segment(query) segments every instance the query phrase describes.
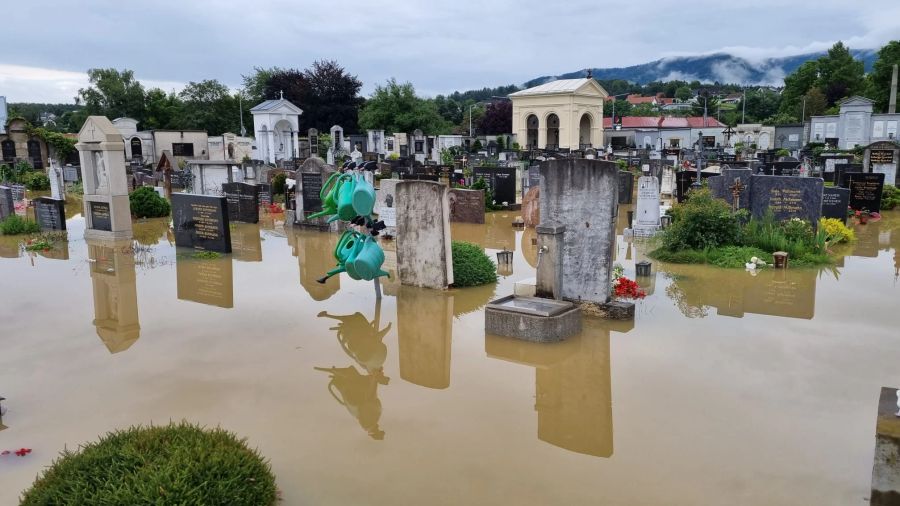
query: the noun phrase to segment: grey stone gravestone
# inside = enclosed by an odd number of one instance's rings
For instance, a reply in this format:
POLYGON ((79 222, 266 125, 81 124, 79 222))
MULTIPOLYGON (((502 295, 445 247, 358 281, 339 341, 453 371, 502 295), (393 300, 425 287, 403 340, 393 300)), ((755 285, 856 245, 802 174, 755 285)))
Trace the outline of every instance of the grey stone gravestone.
POLYGON ((5 186, 0 186, 0 220, 3 220, 15 213, 15 208, 13 196, 11 187, 5 186))
POLYGON ((816 227, 821 214, 824 181, 819 178, 783 176, 754 175, 750 184, 750 205, 751 215, 755 218, 763 218, 770 209, 777 221, 789 220, 796 217, 807 221, 816 227))
POLYGON ((822 210, 822 217, 839 219, 846 224, 850 195, 850 189, 831 187, 824 187, 823 191, 822 210))
POLYGON ((619 187, 618 192, 618 204, 631 204, 634 186, 634 177, 632 173, 627 171, 619 171, 618 176, 618 183, 619 187))
POLYGON ((173 224, 175 232, 176 246, 227 253, 231 253, 231 239, 226 197, 180 193, 172 194, 173 224))
POLYGON ((66 230, 65 209, 64 200, 45 197, 40 197, 34 200, 34 208, 37 221, 42 231, 51 230, 66 230))
POLYGON ((16 183, 16 184, 9 185, 12 191, 12 196, 14 201, 21 201, 25 199, 26 188, 24 185, 16 183))
POLYGON ((228 209, 229 221, 233 221, 249 223, 258 223, 259 219, 259 204, 258 187, 247 183, 239 182, 233 183, 222 183, 222 189, 226 199, 228 209))
POLYGON ((73 165, 68 165, 63 168, 63 173, 64 181, 69 182, 76 182, 81 179, 80 174, 80 167, 72 166, 73 165))
POLYGON ((867 210, 871 212, 879 212, 882 198, 885 175, 884 173, 847 173, 842 176, 847 184, 843 185, 850 190, 849 205, 853 210, 867 210))
POLYGON ((708 187, 713 196, 721 199, 725 199, 725 195, 726 189, 724 177, 720 175, 708 177, 707 180, 708 187))

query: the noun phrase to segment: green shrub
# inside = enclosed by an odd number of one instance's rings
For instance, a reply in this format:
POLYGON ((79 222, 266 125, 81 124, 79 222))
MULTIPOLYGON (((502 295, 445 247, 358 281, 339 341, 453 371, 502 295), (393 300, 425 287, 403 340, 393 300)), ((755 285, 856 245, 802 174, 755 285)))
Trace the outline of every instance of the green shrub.
POLYGON ((19 215, 14 214, 9 216, 4 220, 0 222, 0 234, 5 235, 17 235, 40 232, 40 226, 34 221, 20 217, 19 215))
POLYGON ((798 219, 794 219, 781 222, 776 222, 770 210, 764 217, 757 219, 752 219, 743 230, 742 244, 760 249, 772 253, 778 251, 785 251, 793 258, 798 259, 810 253, 816 253, 816 237, 808 223, 798 219))
POLYGON ((686 249, 673 251, 662 247, 652 251, 647 255, 652 258, 664 262, 678 264, 703 264, 707 263, 707 252, 703 250, 686 249))
POLYGON ((662 243, 664 248, 671 251, 686 249, 709 249, 724 245, 737 244, 740 234, 739 216, 732 212, 731 208, 725 201, 715 198, 708 189, 691 190, 688 198, 684 203, 675 205, 672 209, 673 223, 663 232, 662 243))
POLYGON ((900 205, 900 188, 886 183, 883 188, 883 193, 880 210, 891 210, 900 205))
POLYGON ((37 191, 50 190, 50 180, 48 176, 42 172, 26 172, 20 176, 20 182, 25 185, 28 190, 37 191))
POLYGON ((205 429, 183 422, 161 427, 134 427, 109 433, 96 442, 86 444, 75 451, 63 450, 59 458, 37 478, 32 487, 23 494, 21 505, 80 504, 136 505, 143 504, 238 505, 274 505, 276 501, 275 479, 267 462, 254 450, 247 448, 245 441, 222 429, 205 429))
POLYGON ((785 157, 790 156, 790 152, 789 150, 785 148, 781 148, 776 151, 775 154, 776 157, 785 157))
POLYGON ((146 186, 138 188, 129 195, 129 199, 132 216, 138 218, 151 218, 168 216, 170 212, 170 205, 168 201, 162 197, 151 187, 146 186))
POLYGON ((751 258, 756 257, 770 264, 774 261, 771 253, 767 253, 757 248, 744 246, 727 246, 713 250, 708 253, 708 262, 719 267, 730 268, 744 268, 751 258))
POLYGON ((280 195, 285 193, 285 188, 287 176, 283 172, 275 176, 272 180, 271 187, 271 191, 273 195, 280 195))
POLYGON ((451 241, 454 287, 465 287, 482 285, 495 282, 497 278, 495 265, 480 246, 470 243, 459 241, 451 241))

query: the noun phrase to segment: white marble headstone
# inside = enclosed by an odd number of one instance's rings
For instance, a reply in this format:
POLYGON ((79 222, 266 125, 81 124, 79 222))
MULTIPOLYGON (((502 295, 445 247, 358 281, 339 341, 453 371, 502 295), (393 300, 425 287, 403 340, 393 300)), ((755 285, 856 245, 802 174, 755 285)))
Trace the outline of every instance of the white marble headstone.
POLYGON ((660 221, 659 188, 659 182, 657 178, 650 175, 645 174, 638 179, 638 184, 636 214, 634 218, 634 232, 636 236, 649 236, 654 234, 659 228, 660 221))

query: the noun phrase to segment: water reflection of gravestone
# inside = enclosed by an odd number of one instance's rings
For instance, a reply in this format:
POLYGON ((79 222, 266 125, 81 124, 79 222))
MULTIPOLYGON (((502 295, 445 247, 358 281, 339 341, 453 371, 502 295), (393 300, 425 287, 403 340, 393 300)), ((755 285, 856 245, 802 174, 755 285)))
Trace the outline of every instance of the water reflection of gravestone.
POLYGON ((335 267, 333 252, 340 236, 304 230, 300 228, 285 227, 293 246, 292 253, 298 260, 300 284, 314 301, 323 301, 328 299, 340 290, 340 276, 332 276, 323 284, 316 282, 321 276, 329 270, 335 267))
POLYGON ((216 258, 200 258, 180 257, 176 259, 177 299, 224 308, 233 308, 233 265, 231 256, 216 258))
POLYGON ((77 147, 79 152, 84 179, 84 213, 86 220, 85 237, 99 239, 118 239, 131 237, 132 230, 127 177, 124 155, 124 144, 121 134, 105 116, 89 116, 79 133, 77 147))
POLYGON ((537 436, 539 440, 576 453, 603 458, 610 458, 614 451, 610 354, 610 330, 596 319, 585 319, 585 333, 553 345, 551 350, 544 344, 491 335, 485 336, 485 352, 489 358, 535 367, 535 393, 534 408, 537 413, 537 436))
POLYGON ((134 255, 130 238, 112 241, 89 239, 87 241, 89 257, 91 261, 91 277, 93 289, 94 317, 93 323, 99 336, 111 354, 129 349, 140 337, 140 330, 137 297, 134 255))
POLYGON ((234 229, 231 234, 232 252, 233 258, 238 261, 253 262, 262 262, 262 252, 260 230, 260 225, 251 223, 238 223, 233 226, 234 229))
POLYGON ((403 380, 424 387, 436 389, 444 389, 450 387, 450 374, 452 331, 454 311, 454 297, 446 293, 409 287, 402 287, 397 298, 397 326, 400 375, 403 380), (428 318, 421 317, 429 314, 428 318))

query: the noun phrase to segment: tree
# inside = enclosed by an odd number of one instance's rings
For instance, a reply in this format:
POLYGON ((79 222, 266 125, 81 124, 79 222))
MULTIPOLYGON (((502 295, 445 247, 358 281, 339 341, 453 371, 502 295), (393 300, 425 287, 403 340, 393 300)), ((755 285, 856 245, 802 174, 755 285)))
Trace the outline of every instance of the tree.
POLYGON ((84 115, 102 115, 112 118, 127 116, 140 121, 144 120, 144 89, 140 82, 134 79, 133 71, 127 70, 118 71, 112 68, 106 69, 89 69, 87 73, 90 83, 89 87, 80 89, 76 101, 84 103, 84 115))
POLYGON ((761 121, 763 124, 769 126, 777 126, 795 124, 800 122, 795 116, 789 114, 783 113, 777 113, 761 121))
POLYGON ((674 98, 682 102, 686 101, 690 99, 692 95, 691 89, 687 86, 679 86, 674 93, 674 98))
POLYGON ((273 75, 285 71, 278 67, 265 68, 259 67, 254 67, 251 74, 242 76, 244 95, 249 102, 251 107, 265 100, 266 100, 266 88, 267 84, 273 75))
POLYGON ((743 113, 745 112, 747 122, 758 122, 775 114, 779 111, 781 97, 778 93, 766 88, 759 88, 761 89, 748 90, 742 102, 738 104, 737 109, 743 113))
POLYGON ((177 121, 181 128, 206 130, 210 135, 217 135, 227 132, 236 132, 239 128, 240 117, 237 98, 231 95, 227 87, 215 80, 206 80, 199 82, 190 82, 178 96, 183 103, 180 116, 177 121))
POLYGON ((866 93, 867 97, 875 100, 875 112, 881 111, 886 112, 888 107, 890 86, 891 82, 893 65, 900 65, 900 40, 895 40, 889 42, 879 50, 877 58, 873 65, 872 71, 868 74, 866 82, 866 93))
POLYGON ((512 132, 512 101, 499 101, 488 104, 482 117, 479 122, 478 130, 480 134, 489 135, 494 135, 508 133, 512 132))
POLYGON ((712 94, 709 89, 702 89, 697 97, 697 101, 693 106, 692 114, 696 116, 704 116, 704 112, 707 117, 714 116, 719 106, 719 101, 718 97, 712 94))
POLYGON ((814 87, 807 92, 804 96, 805 100, 805 109, 800 111, 802 116, 805 110, 805 118, 816 115, 823 115, 828 107, 827 99, 824 93, 819 89, 814 87))
POLYGON ((433 101, 425 100, 416 96, 414 86, 408 82, 400 84, 392 78, 384 85, 378 85, 359 113, 359 125, 364 129, 382 129, 388 132, 410 132, 420 128, 425 134, 441 134, 449 130, 450 126, 439 114, 433 101))
POLYGON ((454 99, 446 97, 442 95, 437 95, 433 100, 439 114, 448 122, 454 124, 462 124, 464 112, 462 104, 454 99))
POLYGON ((818 63, 819 77, 816 84, 825 94, 829 105, 836 105, 841 99, 862 92, 864 85, 864 66, 863 62, 854 58, 847 47, 839 41, 830 48, 825 56, 819 58, 818 63))
POLYGON ((146 92, 145 105, 145 117, 142 127, 148 129, 165 129, 180 128, 178 123, 182 116, 182 103, 178 97, 173 93, 168 94, 159 88, 152 88, 146 92))
POLYGON ((363 83, 354 75, 350 75, 335 61, 315 61, 311 67, 301 72, 295 69, 278 70, 270 74, 263 89, 263 99, 278 99, 283 91, 284 97, 305 111, 300 118, 300 129, 316 128, 321 131, 327 131, 334 125, 341 125, 347 133, 357 131, 358 112, 364 100, 358 95, 363 83))
POLYGON ((802 64, 791 74, 785 77, 784 82, 785 86, 782 92, 782 98, 779 111, 783 113, 793 114, 799 118, 802 100, 807 93, 815 84, 818 77, 818 64, 816 60, 810 60, 802 64))

